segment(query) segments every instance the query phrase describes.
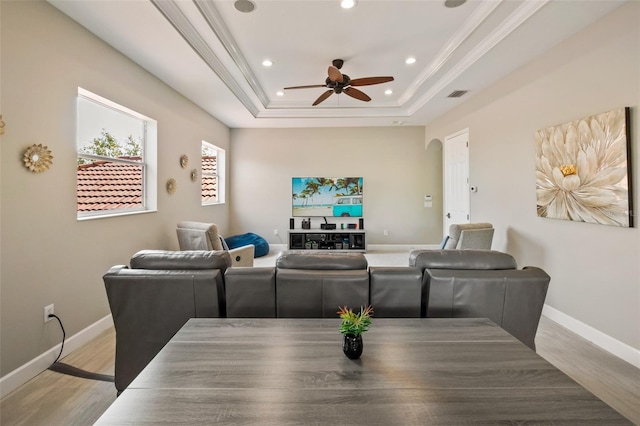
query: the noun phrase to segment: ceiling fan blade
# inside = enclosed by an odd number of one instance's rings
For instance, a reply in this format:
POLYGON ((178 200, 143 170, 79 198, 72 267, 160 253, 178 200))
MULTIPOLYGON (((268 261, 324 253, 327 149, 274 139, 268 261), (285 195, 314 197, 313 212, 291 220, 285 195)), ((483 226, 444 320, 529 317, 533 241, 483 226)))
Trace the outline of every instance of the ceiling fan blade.
POLYGON ((328 75, 330 80, 336 82, 342 83, 344 79, 342 74, 337 67, 333 66, 329 66, 328 71, 328 75))
POLYGON ((319 97, 316 100, 312 105, 313 106, 315 106, 327 99, 327 98, 333 94, 333 90, 327 90, 319 97))
POLYGON ((284 87, 285 90, 290 89, 296 89, 313 88, 326 87, 326 85, 318 84, 320 85, 308 85, 300 86, 284 87))
POLYGON ((372 77, 352 79, 350 83, 352 87, 353 86, 362 86, 379 84, 394 81, 394 77, 388 76, 382 76, 380 77, 372 77))
POLYGON ((363 92, 359 90, 352 87, 347 88, 342 91, 349 96, 359 100, 367 102, 371 100, 371 98, 363 92))

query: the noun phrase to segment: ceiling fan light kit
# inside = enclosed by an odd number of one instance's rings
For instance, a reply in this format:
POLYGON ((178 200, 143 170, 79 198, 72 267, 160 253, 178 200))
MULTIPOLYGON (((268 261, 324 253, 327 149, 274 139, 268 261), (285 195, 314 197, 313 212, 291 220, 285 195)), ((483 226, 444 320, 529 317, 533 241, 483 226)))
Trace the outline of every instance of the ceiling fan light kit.
POLYGON ((325 100, 334 93, 338 94, 343 93, 355 99, 367 102, 371 100, 369 96, 353 86, 363 86, 380 84, 393 81, 395 77, 387 76, 369 77, 353 79, 340 71, 344 63, 343 59, 334 59, 328 69, 328 76, 325 81, 326 84, 284 87, 285 90, 309 88, 316 88, 325 87, 330 90, 326 91, 315 100, 312 106, 316 106, 325 100))

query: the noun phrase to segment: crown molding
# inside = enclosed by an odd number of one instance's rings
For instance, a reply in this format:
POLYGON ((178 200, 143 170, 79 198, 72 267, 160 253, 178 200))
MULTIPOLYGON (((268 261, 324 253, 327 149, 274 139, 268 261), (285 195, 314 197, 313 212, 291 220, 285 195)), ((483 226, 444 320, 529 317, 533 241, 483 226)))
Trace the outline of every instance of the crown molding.
POLYGON ((196 6, 208 24, 228 53, 261 103, 265 109, 270 103, 269 98, 260 84, 256 76, 248 62, 242 53, 240 48, 213 2, 206 0, 193 0, 196 6))
POLYGON ((519 7, 492 32, 486 37, 471 51, 466 55, 448 72, 433 85, 429 89, 427 92, 418 99, 407 109, 410 114, 415 113, 448 85, 500 42, 537 12, 540 9, 547 4, 550 0, 541 0, 539 1, 526 1, 519 7))
POLYGON ((151 2, 178 32, 195 52, 199 55, 211 70, 217 75, 236 97, 255 118, 261 110, 251 99, 232 75, 226 68, 211 48, 194 27, 174 0, 151 0, 151 2))
POLYGON ((415 96, 417 90, 424 84, 439 70, 444 66, 450 57, 460 46, 487 18, 500 5, 503 0, 488 2, 483 2, 478 6, 474 12, 454 35, 449 39, 444 48, 440 51, 411 84, 399 99, 399 102, 402 106, 415 96))

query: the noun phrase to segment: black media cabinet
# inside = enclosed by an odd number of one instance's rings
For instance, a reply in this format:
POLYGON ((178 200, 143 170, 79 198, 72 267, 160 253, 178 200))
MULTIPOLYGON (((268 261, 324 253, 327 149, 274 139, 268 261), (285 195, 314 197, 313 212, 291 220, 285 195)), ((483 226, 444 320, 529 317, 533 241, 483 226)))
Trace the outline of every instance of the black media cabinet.
POLYGON ((289 230, 289 250, 329 250, 359 252, 366 252, 366 231, 362 230, 347 230, 343 229, 335 230, 309 229, 303 230, 289 230))

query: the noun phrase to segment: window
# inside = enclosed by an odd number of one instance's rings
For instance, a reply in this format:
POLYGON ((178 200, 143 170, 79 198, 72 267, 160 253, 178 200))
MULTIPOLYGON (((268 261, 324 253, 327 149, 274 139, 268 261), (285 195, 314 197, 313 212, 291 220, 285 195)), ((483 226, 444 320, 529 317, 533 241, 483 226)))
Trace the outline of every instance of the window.
POLYGON ((156 121, 85 90, 79 87, 77 103, 77 218, 83 219, 143 212, 156 210, 156 165, 157 125, 156 121))
POLYGON ((220 204, 225 202, 225 190, 224 186, 225 166, 225 151, 218 147, 202 140, 201 156, 202 166, 202 176, 201 199, 202 205, 220 204))

